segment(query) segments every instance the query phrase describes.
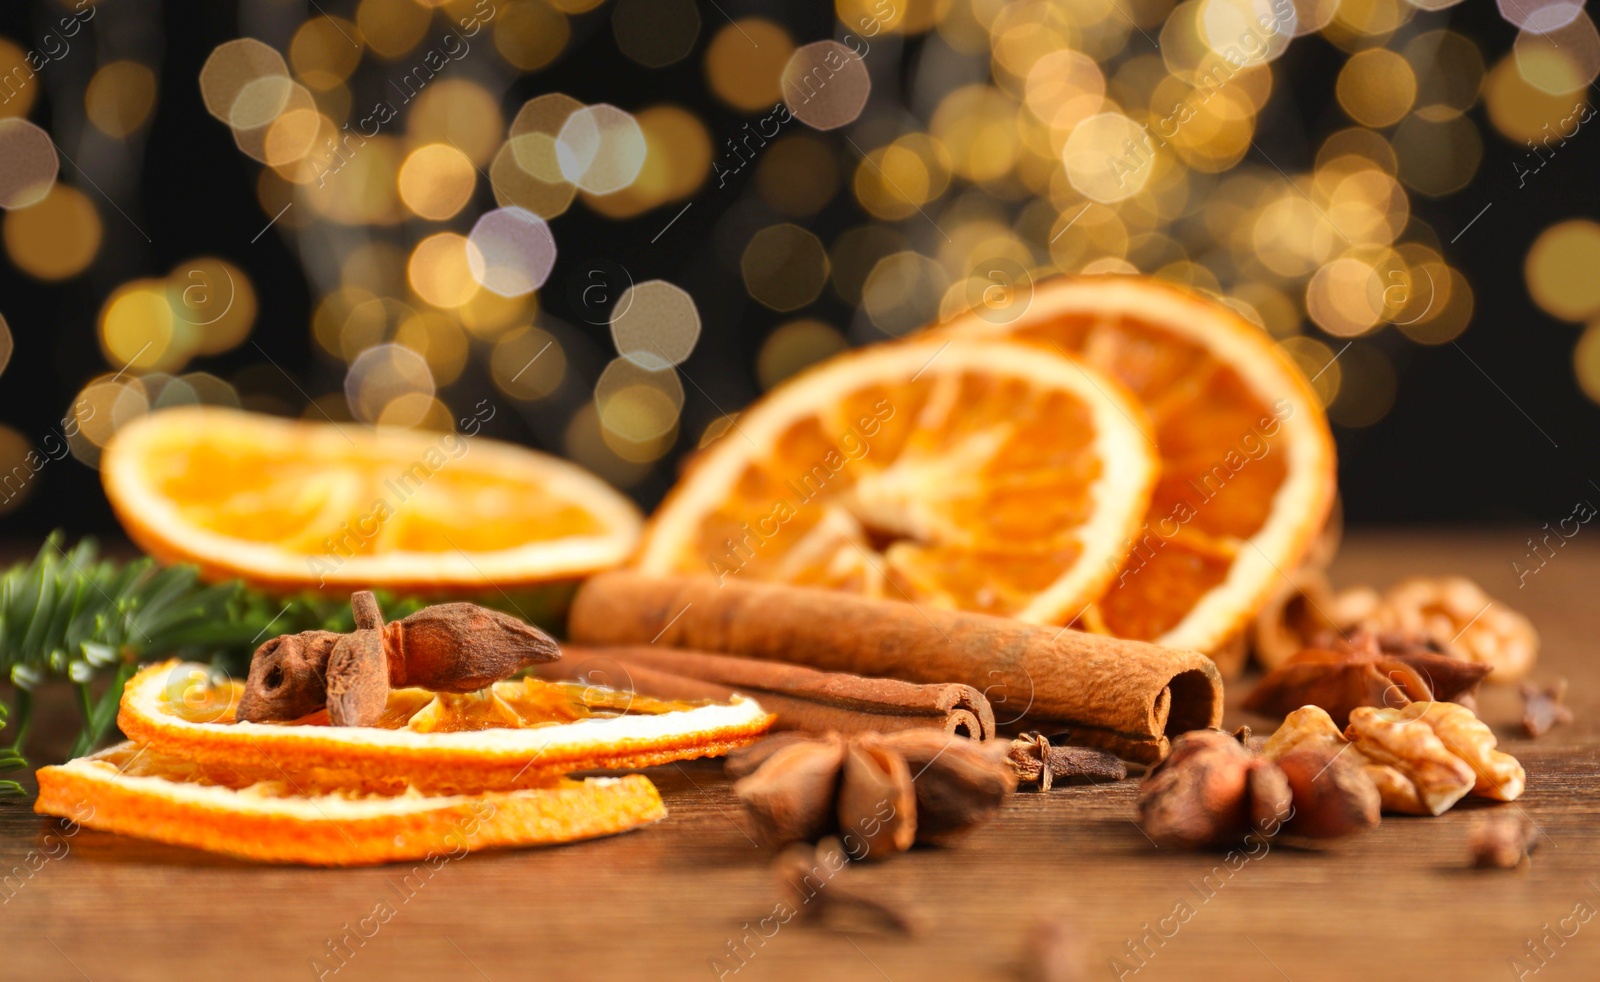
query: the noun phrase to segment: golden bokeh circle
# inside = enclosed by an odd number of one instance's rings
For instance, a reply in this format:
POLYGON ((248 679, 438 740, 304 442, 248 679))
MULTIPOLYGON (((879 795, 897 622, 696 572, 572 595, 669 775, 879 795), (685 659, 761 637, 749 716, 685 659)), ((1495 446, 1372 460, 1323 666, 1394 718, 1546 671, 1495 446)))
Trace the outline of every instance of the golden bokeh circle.
POLYGON ((685 396, 681 380, 674 369, 648 370, 626 356, 619 356, 611 361, 602 372, 594 386, 594 403, 599 413, 602 426, 629 442, 642 443, 653 441, 672 431, 676 427, 685 396))
POLYGON ((157 88, 156 74, 148 67, 135 61, 119 60, 105 64, 97 70, 87 86, 84 98, 86 114, 93 125, 108 136, 118 139, 126 137, 143 126, 155 105, 157 88))
POLYGON ((1120 112, 1107 112, 1091 116, 1074 128, 1063 147, 1062 158, 1069 182, 1084 196, 1094 201, 1109 204, 1130 198, 1144 188, 1152 176, 1155 147, 1140 124, 1120 112))
POLYGON ((429 84, 406 109, 406 138, 413 147, 431 143, 444 143, 466 155, 475 165, 482 166, 490 161, 501 144, 500 135, 504 122, 497 98, 478 82, 456 78, 435 81, 429 84))
POLYGON ((169 369, 187 359, 180 345, 174 345, 175 336, 179 333, 170 303, 167 282, 162 279, 143 279, 128 282, 114 290, 102 307, 99 322, 99 336, 102 350, 108 362, 120 368, 147 369, 169 369))
POLYGON ((1572 219, 1549 227, 1536 238, 1525 259, 1524 272, 1529 292, 1536 304, 1554 318, 1575 322, 1587 320, 1600 313, 1600 255, 1600 224, 1587 219, 1572 219))
POLYGON ((406 54, 420 43, 427 32, 432 19, 432 11, 413 0, 360 0, 355 17, 360 37, 373 52, 386 59, 396 59, 406 54))
POLYGON ((422 310, 403 320, 395 334, 396 342, 422 355, 438 385, 446 386, 457 380, 463 372, 469 356, 469 342, 465 332, 455 319, 438 311, 422 310))
POLYGON ((704 63, 708 82, 714 95, 737 110, 749 112, 775 107, 782 97, 780 77, 795 47, 787 31, 770 20, 746 16, 721 27, 706 48, 704 63))
POLYGON ((496 341, 490 356, 490 372, 495 385, 508 396, 521 400, 537 400, 550 395, 559 387, 566 374, 567 360, 563 347, 553 335, 539 327, 525 326, 508 333, 496 341))
POLYGON ((747 291, 753 299, 770 308, 782 312, 795 310, 814 301, 827 282, 830 268, 828 255, 820 240, 810 231, 792 223, 782 223, 759 230, 752 238, 741 255, 740 270, 747 291))
POLYGON ((1409 61, 1399 53, 1381 48, 1374 48, 1354 54, 1342 68, 1336 81, 1336 92, 1339 103, 1353 120, 1367 127, 1382 128, 1398 122, 1411 110, 1417 95, 1417 79, 1409 61))
POLYGON ((1576 377, 1581 389, 1592 402, 1600 403, 1600 324, 1592 324, 1585 329, 1578 339, 1573 352, 1573 364, 1576 377))
POLYGON ((30 275, 43 280, 57 280, 69 278, 83 272, 95 258, 102 240, 101 221, 93 202, 85 195, 69 185, 57 183, 42 200, 31 206, 7 211, 4 220, 4 239, 7 253, 13 264, 30 275))
POLYGON ((780 212, 793 217, 803 217, 815 214, 828 204, 838 192, 840 181, 838 162, 834 150, 822 139, 802 132, 775 140, 758 161, 755 176, 755 185, 758 192, 767 203, 780 212))
POLYGON ((424 238, 413 250, 407 266, 407 278, 414 292, 424 301, 436 307, 450 309, 466 304, 480 288, 472 273, 471 260, 468 250, 472 247, 467 238, 453 232, 441 232, 424 238))
POLYGON ((791 54, 780 75, 780 86, 784 102, 794 116, 812 128, 825 131, 839 128, 854 122, 859 118, 870 95, 872 82, 862 55, 840 41, 824 40, 801 46, 791 54))
POLYGON ((796 373, 845 349, 847 345, 845 338, 832 326, 816 320, 804 319, 784 323, 764 340, 757 356, 756 375, 763 389, 769 389, 796 373))
POLYGON ((398 192, 401 200, 415 215, 433 221, 443 221, 456 215, 469 201, 476 185, 477 171, 470 159, 456 147, 443 143, 431 143, 417 148, 407 156, 398 173, 398 192))
MULTIPOLYGON (((0 36, 0 78, 21 78, 33 70, 29 64, 29 55, 9 39, 0 36)), ((0 118, 27 117, 40 87, 35 85, 14 86, 7 99, 0 102, 0 118)))
POLYGON ((493 39, 495 48, 510 65, 524 72, 536 71, 549 65, 560 55, 571 35, 571 26, 566 16, 539 0, 515 0, 500 7, 493 23, 493 39))
POLYGON ((253 286, 244 272, 234 265, 216 257, 197 257, 177 264, 168 275, 168 301, 176 323, 183 325, 197 355, 215 355, 233 349, 247 338, 254 324, 257 311, 257 302, 253 286))
POLYGON ((701 29, 701 18, 694 0, 617 0, 611 15, 612 30, 618 49, 628 58, 648 68, 660 68, 679 62, 690 53, 701 29))
POLYGON ((341 86, 359 64, 363 51, 359 29, 351 21, 335 16, 323 15, 307 19, 296 29, 289 46, 289 62, 298 78, 307 86, 317 91, 327 91, 341 86))

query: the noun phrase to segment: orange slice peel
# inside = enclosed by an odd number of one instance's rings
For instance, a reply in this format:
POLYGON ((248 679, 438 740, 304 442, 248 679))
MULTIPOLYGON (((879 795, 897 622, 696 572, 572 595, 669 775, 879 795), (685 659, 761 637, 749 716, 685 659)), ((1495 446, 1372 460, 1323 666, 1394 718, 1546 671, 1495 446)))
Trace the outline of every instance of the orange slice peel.
POLYGON ((90 756, 39 770, 36 812, 57 816, 91 828, 215 852, 253 861, 331 866, 357 866, 409 860, 440 860, 487 848, 563 843, 617 833, 661 820, 667 813, 655 787, 644 775, 555 781, 543 787, 505 792, 427 796, 414 793, 394 796, 342 791, 309 794, 287 781, 229 785, 205 778, 192 763, 127 742, 90 756))

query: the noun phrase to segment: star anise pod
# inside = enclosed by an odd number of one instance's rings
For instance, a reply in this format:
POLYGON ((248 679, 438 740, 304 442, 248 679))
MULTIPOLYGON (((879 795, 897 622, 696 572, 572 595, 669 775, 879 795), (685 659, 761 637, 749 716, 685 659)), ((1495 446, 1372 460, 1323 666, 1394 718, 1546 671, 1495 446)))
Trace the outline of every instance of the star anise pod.
POLYGON ((885 858, 918 843, 947 844, 994 815, 1018 783, 995 742, 984 743, 930 729, 915 729, 885 734, 780 734, 730 755, 725 768, 736 781, 733 790, 746 809, 759 836, 772 846, 812 840, 837 829, 853 860, 885 858))
POLYGON ((1400 708, 1412 702, 1445 701, 1466 703, 1490 667, 1442 653, 1433 646, 1400 638, 1359 632, 1347 640, 1335 641, 1331 646, 1305 649, 1266 675, 1244 701, 1244 708, 1266 715, 1282 716, 1307 704, 1325 709, 1340 728, 1347 724, 1350 711, 1361 706, 1400 708))

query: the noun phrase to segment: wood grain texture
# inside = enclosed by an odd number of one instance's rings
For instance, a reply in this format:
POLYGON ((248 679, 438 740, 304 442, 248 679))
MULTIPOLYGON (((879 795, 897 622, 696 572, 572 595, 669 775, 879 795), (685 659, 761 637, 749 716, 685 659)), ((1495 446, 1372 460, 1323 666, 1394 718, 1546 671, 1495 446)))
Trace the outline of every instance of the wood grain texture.
MULTIPOLYGON (((1435 819, 1387 817, 1378 831, 1320 853, 1274 845, 1231 870, 1224 857, 1154 849, 1131 822, 1135 782, 1017 794, 997 820, 956 849, 918 851, 851 871, 857 884, 911 904, 927 924, 914 939, 785 925, 740 962, 725 953, 774 903, 766 853, 751 843, 718 765, 707 762, 653 769, 671 815, 662 825, 611 839, 550 849, 476 854, 415 875, 406 867, 335 871, 264 867, 85 830, 62 843, 25 804, 0 804, 0 976, 9 979, 169 980, 190 978, 587 980, 595 978, 716 979, 715 958, 732 979, 1004 979, 1017 977, 1026 929, 1041 915, 1066 916, 1089 945, 1088 979, 1117 979, 1111 958, 1139 967, 1123 948, 1185 902, 1194 914, 1129 977, 1145 980, 1515 979, 1514 956, 1537 968, 1523 947, 1586 902, 1600 910, 1600 668, 1594 639, 1600 635, 1600 539, 1575 538, 1519 590, 1510 562, 1525 559, 1527 529, 1465 534, 1368 534, 1349 541, 1333 573, 1336 584, 1387 583, 1409 574, 1464 573, 1535 620, 1545 643, 1536 678, 1568 677, 1577 721, 1533 742, 1516 735, 1520 702, 1511 690, 1489 692, 1482 713, 1528 769, 1528 792, 1512 806, 1472 802, 1435 819), (1467 870, 1467 834, 1476 812, 1521 807, 1545 832, 1531 866, 1512 871, 1467 870), (384 902, 394 914, 334 972, 326 947, 384 902)), ((1600 976, 1600 916, 1577 927, 1534 976, 1540 982, 1600 976)), ((1230 709, 1228 724, 1270 725, 1230 709)))

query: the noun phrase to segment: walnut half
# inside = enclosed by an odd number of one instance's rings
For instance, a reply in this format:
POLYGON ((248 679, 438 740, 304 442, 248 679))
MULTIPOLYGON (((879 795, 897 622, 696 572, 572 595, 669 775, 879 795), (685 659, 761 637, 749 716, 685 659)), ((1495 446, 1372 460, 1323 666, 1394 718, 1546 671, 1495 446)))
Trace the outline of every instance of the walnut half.
POLYGON ((1477 584, 1463 577, 1411 578, 1388 589, 1371 612, 1361 619, 1361 626, 1375 631, 1431 639, 1469 660, 1491 666, 1490 682, 1513 682, 1528 674, 1535 662, 1540 641, 1529 619, 1486 594, 1477 584))
POLYGON ((1402 710, 1361 707, 1352 711, 1345 735, 1369 762, 1366 769, 1379 791, 1385 809, 1410 814, 1440 815, 1474 788, 1477 777, 1472 767, 1453 752, 1413 710, 1441 705, 1437 703, 1414 703, 1402 710))

